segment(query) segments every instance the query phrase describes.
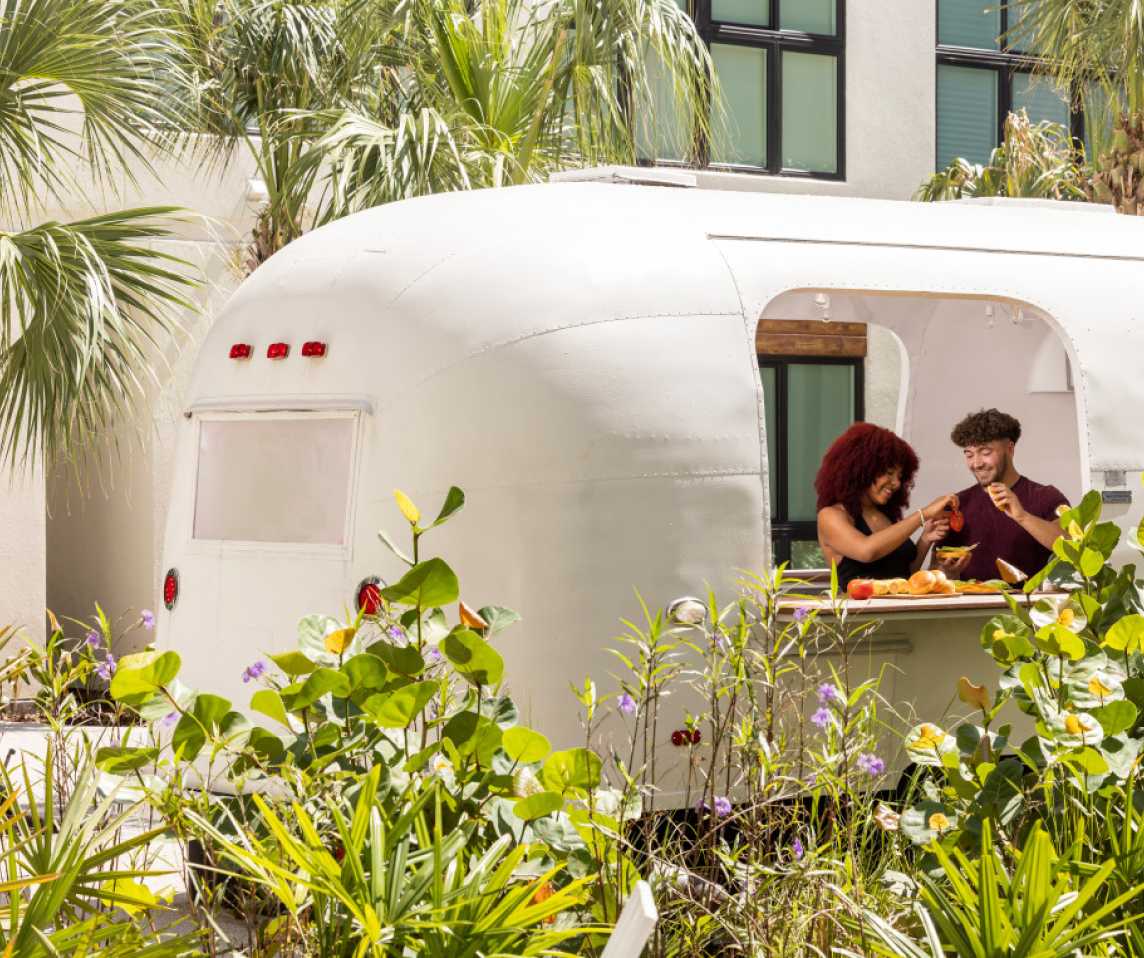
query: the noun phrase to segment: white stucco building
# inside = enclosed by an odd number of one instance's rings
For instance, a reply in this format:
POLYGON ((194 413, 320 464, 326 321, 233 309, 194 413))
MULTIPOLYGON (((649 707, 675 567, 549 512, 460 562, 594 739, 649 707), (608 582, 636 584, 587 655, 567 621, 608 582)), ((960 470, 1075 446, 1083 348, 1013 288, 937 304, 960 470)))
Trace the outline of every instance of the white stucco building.
MULTIPOLYGON (((711 163, 699 171, 678 171, 698 187, 907 200, 936 164, 960 153, 980 162, 999 138, 1001 121, 1009 107, 1027 106, 1034 118, 1071 119, 1067 105, 1043 84, 1033 84, 1019 62, 993 41, 1006 25, 979 0, 693 0, 693 15, 720 71, 728 107, 727 121, 704 150, 711 163)), ((106 205, 120 208, 151 203, 184 205, 207 219, 188 222, 169 246, 175 253, 201 264, 210 282, 200 293, 203 314, 187 318, 187 337, 168 351, 169 366, 142 423, 124 425, 123 435, 139 437, 105 473, 113 480, 105 493, 95 481, 85 497, 65 478, 26 474, 0 496, 0 621, 39 626, 45 604, 61 615, 84 616, 97 600, 110 614, 159 605, 161 541, 171 474, 171 433, 195 347, 209 326, 212 311, 238 284, 237 256, 253 220, 252 167, 242 156, 226 171, 202 169, 193 162, 166 161, 106 205)), ((789 476, 802 477, 817 464, 821 443, 855 417, 894 425, 898 377, 897 345, 885 332, 839 323, 830 342, 812 342, 798 326, 772 328, 768 340, 789 346, 760 356, 764 385, 778 408, 791 396, 830 393, 835 417, 791 426, 805 441, 773 451, 790 463, 789 476)), ((807 503, 788 479, 771 513, 786 554, 809 559, 807 503)), ((681 119, 645 134, 644 149, 671 164, 681 119)), ((90 213, 89 205, 75 207, 46 214, 67 220, 90 213)))

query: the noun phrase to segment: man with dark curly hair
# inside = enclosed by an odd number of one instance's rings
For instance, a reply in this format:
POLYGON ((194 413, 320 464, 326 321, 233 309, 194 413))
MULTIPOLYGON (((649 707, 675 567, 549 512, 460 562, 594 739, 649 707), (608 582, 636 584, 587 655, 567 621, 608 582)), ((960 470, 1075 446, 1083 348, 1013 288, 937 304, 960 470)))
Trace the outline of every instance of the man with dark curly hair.
POLYGON ((1049 560, 1053 543, 1062 533, 1055 513, 1059 506, 1068 504, 1066 497, 1053 486, 1040 484, 1018 474, 1013 460, 1016 444, 1022 434, 1018 419, 993 408, 969 414, 952 429, 951 440, 962 449, 966 464, 977 483, 957 494, 964 523, 960 530, 951 530, 946 540, 947 545, 978 545, 969 555, 955 562, 938 560, 938 564, 948 575, 980 580, 998 578, 996 559, 1001 558, 1028 575, 1038 572, 1049 560))

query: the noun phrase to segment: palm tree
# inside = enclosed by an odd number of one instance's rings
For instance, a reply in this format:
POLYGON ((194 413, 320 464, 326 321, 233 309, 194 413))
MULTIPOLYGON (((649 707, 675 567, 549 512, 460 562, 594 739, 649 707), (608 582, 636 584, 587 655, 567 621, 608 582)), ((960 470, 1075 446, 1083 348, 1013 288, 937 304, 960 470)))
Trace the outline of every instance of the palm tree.
POLYGON ((672 84, 678 113, 706 127, 713 87, 710 58, 692 23, 673 0, 427 0, 166 0, 172 32, 183 38, 195 81, 198 127, 215 134, 222 158, 246 148, 267 186, 268 198, 254 233, 248 263, 251 269, 306 228, 381 202, 437 192, 544 180, 552 170, 591 163, 635 161, 638 128, 653 121, 657 82, 672 84))
POLYGON ((162 95, 160 76, 172 75, 167 42, 150 0, 0 0, 0 457, 10 466, 76 451, 140 398, 149 367, 149 352, 174 326, 174 310, 190 307, 183 296, 192 284, 187 264, 154 249, 151 244, 171 234, 170 208, 154 207, 108 213, 70 222, 35 222, 51 204, 70 204, 91 190, 111 186, 134 166, 146 167, 146 153, 170 122, 173 99, 162 95))
POLYGON ((972 164, 958 157, 945 169, 935 173, 920 186, 913 199, 925 201, 934 201, 987 196, 1036 197, 1060 200, 1090 200, 1090 185, 1083 148, 1074 144, 1067 129, 1063 125, 1045 121, 1032 125, 1025 111, 1021 110, 1006 117, 1003 142, 992 151, 986 165, 972 164))
POLYGON ((1009 4, 1012 44, 1043 57, 1042 70, 1063 86, 1076 92, 1089 114, 1112 114, 1114 130, 1106 149, 1098 150, 1094 188, 1098 200, 1111 202, 1121 213, 1144 214, 1144 5, 1138 0, 1012 0, 1009 4))

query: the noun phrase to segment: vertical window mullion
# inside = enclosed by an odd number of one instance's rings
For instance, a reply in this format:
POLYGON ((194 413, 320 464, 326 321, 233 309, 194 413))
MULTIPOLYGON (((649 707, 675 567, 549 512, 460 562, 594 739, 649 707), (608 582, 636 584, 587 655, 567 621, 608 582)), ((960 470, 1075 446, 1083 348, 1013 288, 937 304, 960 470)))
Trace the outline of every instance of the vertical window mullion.
POLYGON ((782 171, 782 153, 781 148, 782 126, 782 75, 781 64, 782 48, 778 40, 766 45, 767 94, 766 157, 766 168, 769 173, 776 174, 782 171))
POLYGON ((1007 118, 1012 108, 1012 86, 1014 71, 1010 65, 1009 67, 1002 67, 997 70, 998 76, 998 129, 996 142, 998 146, 1004 142, 1004 131, 1007 118))

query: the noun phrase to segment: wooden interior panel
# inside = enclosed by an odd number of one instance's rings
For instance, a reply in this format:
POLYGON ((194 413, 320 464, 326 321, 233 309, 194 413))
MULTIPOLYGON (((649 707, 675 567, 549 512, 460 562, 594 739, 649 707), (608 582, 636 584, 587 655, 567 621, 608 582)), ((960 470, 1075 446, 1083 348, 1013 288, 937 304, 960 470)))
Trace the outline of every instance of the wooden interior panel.
POLYGON ((864 323, 808 321, 794 320, 762 320, 758 325, 756 335, 756 345, 758 356, 789 356, 861 358, 867 355, 867 329, 864 323))

